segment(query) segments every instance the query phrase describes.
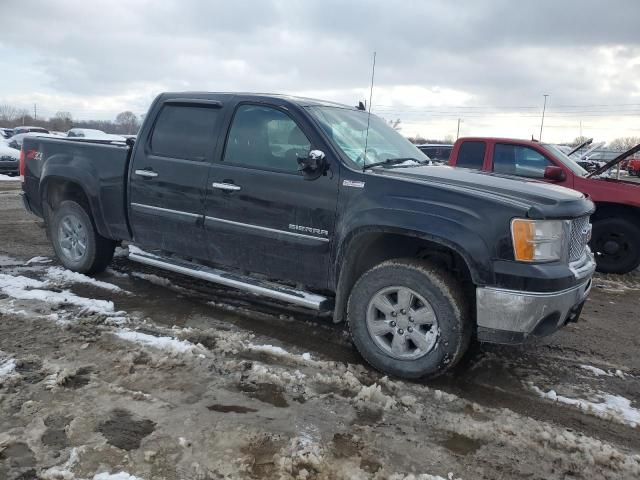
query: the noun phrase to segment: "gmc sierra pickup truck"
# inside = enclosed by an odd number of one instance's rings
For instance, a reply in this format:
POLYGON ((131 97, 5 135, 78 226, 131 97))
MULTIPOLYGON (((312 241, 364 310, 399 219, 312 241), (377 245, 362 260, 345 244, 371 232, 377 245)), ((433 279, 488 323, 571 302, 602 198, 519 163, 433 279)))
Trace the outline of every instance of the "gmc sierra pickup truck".
POLYGON ((527 140, 483 137, 457 139, 449 160, 449 165, 464 168, 545 181, 577 190, 589 196, 596 205, 596 212, 591 218, 593 233, 590 245, 596 259, 598 270, 605 273, 627 273, 640 266, 640 184, 602 175, 626 158, 640 150, 640 145, 636 146, 603 165, 589 172, 554 145, 527 140))
POLYGON ((576 190, 444 166, 428 167, 429 159, 382 120, 362 110, 326 102, 276 95, 192 93, 165 93, 155 99, 135 140, 126 143, 26 137, 20 159, 25 208, 43 218, 59 261, 70 270, 88 273, 102 271, 111 261, 117 242, 128 241, 131 260, 244 290, 254 294, 333 315, 335 322, 346 320, 356 348, 371 365, 387 373, 406 378, 433 377, 455 366, 473 338, 488 342, 513 343, 548 334, 577 319, 590 288, 595 265, 588 243, 593 203, 576 190))

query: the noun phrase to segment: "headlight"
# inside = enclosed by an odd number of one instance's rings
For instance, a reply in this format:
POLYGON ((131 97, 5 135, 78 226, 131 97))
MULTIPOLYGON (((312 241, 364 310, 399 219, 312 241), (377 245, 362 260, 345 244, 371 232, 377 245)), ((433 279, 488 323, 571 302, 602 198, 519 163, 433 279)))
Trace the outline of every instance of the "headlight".
POLYGON ((514 248, 514 255, 516 260, 528 262, 540 262, 560 260, 565 256, 567 234, 566 236, 565 222, 562 220, 543 220, 513 219, 511 223, 511 229, 514 248))

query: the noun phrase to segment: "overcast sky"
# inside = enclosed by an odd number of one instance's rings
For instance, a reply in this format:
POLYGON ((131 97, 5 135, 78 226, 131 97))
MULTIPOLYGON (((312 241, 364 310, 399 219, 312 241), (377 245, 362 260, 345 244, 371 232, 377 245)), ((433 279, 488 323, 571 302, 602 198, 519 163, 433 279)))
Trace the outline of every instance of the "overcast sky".
POLYGON ((281 0, 230 1, 148 0, 70 1, 0 0, 0 102, 32 109, 36 102, 39 115, 50 116, 59 110, 70 111, 75 118, 112 118, 123 109, 143 114, 155 94, 169 90, 251 91, 299 94, 352 104, 368 98, 373 51, 378 52, 372 111, 388 119, 401 118, 402 134, 439 138, 456 134, 457 118, 462 118, 460 135, 538 136, 544 94, 549 94, 543 139, 551 141, 570 140, 580 134, 580 120, 583 134, 605 140, 621 136, 640 135, 640 0, 467 1, 281 0))

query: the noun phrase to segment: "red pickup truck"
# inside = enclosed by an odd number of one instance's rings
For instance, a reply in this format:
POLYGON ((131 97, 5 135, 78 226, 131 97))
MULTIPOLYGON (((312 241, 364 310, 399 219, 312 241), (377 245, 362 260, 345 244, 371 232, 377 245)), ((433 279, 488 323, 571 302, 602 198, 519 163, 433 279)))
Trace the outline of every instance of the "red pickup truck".
POLYGON ((601 174, 639 150, 640 146, 635 147, 593 172, 586 171, 554 145, 525 140, 481 137, 460 138, 454 145, 448 165, 464 168, 481 170, 497 174, 522 177, 529 179, 545 181, 577 190, 590 196, 596 205, 596 212, 591 218, 593 229, 590 245, 595 255, 599 271, 610 273, 627 273, 640 266, 640 183, 610 178, 601 174))
POLYGON ((629 160, 629 161, 627 165, 627 171, 630 176, 639 176, 640 178, 640 158, 636 158, 629 160))

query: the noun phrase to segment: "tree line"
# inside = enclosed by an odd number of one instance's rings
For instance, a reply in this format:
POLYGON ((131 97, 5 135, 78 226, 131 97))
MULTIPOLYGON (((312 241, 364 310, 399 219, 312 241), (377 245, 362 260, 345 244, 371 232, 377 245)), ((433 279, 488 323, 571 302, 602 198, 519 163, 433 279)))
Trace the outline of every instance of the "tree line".
POLYGON ((20 109, 7 104, 0 104, 0 127, 11 128, 24 125, 42 127, 52 131, 58 131, 65 132, 72 128, 82 128, 97 129, 112 134, 136 134, 140 126, 144 116, 139 116, 130 111, 124 111, 116 115, 115 120, 82 120, 74 119, 70 112, 62 111, 57 112, 54 116, 47 118, 34 118, 31 112, 25 109, 20 109))

